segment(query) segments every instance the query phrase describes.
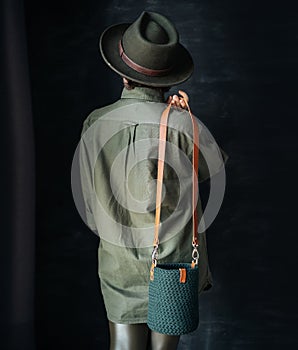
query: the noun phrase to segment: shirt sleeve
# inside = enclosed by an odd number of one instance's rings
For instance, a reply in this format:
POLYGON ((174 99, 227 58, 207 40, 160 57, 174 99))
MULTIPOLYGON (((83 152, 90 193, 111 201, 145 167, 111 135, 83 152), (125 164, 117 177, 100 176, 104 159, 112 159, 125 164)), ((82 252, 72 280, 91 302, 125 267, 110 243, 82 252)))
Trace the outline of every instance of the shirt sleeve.
POLYGON ((96 222, 95 224, 93 209, 92 211, 95 193, 93 187, 93 168, 87 144, 86 143, 86 139, 88 136, 86 132, 90 125, 90 119, 89 117, 84 121, 81 133, 81 137, 79 145, 79 161, 80 183, 81 187, 82 199, 81 208, 82 206, 81 214, 84 221, 89 228, 93 231, 97 231, 96 222))

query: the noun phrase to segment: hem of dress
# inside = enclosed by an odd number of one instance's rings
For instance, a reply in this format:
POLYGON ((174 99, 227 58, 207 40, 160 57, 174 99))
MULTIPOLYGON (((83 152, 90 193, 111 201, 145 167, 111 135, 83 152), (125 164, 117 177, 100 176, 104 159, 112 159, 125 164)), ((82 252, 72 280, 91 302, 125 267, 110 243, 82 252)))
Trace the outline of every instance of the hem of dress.
MULTIPOLYGON (((119 324, 134 324, 147 323, 147 317, 145 318, 141 318, 135 319, 137 318, 129 319, 124 319, 126 320, 120 319, 120 320, 111 316, 112 315, 107 314, 107 316, 108 320, 114 323, 119 324)), ((146 311, 147 313, 147 310, 146 311)))

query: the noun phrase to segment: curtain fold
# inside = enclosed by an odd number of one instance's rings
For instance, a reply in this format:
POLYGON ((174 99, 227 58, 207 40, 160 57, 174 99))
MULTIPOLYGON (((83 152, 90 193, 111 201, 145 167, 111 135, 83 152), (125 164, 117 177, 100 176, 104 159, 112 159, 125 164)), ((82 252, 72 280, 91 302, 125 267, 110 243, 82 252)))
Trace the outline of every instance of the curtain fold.
POLYGON ((0 97, 1 136, 0 140, 1 164, 0 179, 2 187, 0 199, 1 226, 0 239, 0 271, 1 275, 0 302, 1 349, 34 349, 34 282, 35 260, 35 186, 34 163, 34 142, 29 73, 27 51, 25 26, 24 5, 22 0, 5 0, 1 2, 0 15, 1 38, 0 45, 1 52, 0 69, 1 74, 0 97))

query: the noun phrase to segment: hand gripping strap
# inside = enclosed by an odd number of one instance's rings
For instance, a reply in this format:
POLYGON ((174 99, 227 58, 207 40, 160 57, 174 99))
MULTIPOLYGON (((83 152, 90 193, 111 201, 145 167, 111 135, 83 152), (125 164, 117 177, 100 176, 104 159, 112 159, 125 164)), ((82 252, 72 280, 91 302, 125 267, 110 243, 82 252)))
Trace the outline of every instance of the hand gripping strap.
MULTIPOLYGON (((161 205, 162 191, 164 167, 166 143, 168 118, 171 107, 170 103, 162 114, 160 121, 159 146, 158 165, 157 179, 156 202, 154 241, 153 243, 154 249, 152 255, 152 264, 150 274, 150 279, 153 280, 154 268, 157 263, 157 253, 159 242, 159 233, 160 221, 161 205)), ((199 132, 197 123, 190 109, 188 102, 188 96, 182 90, 180 92, 187 107, 192 121, 193 133, 193 143, 192 162, 193 166, 192 177, 192 204, 193 238, 193 257, 192 268, 198 263, 198 250, 197 250, 199 243, 197 230, 198 224, 198 220, 196 207, 198 191, 198 172, 199 150, 199 132)))

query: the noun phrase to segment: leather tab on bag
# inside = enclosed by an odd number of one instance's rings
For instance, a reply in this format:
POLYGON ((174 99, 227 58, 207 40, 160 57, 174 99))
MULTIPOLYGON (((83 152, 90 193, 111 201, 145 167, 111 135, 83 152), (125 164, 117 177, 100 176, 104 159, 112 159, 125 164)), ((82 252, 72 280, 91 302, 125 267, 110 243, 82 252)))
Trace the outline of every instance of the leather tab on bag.
POLYGON ((184 268, 179 268, 180 274, 180 283, 186 283, 186 269, 184 268))

